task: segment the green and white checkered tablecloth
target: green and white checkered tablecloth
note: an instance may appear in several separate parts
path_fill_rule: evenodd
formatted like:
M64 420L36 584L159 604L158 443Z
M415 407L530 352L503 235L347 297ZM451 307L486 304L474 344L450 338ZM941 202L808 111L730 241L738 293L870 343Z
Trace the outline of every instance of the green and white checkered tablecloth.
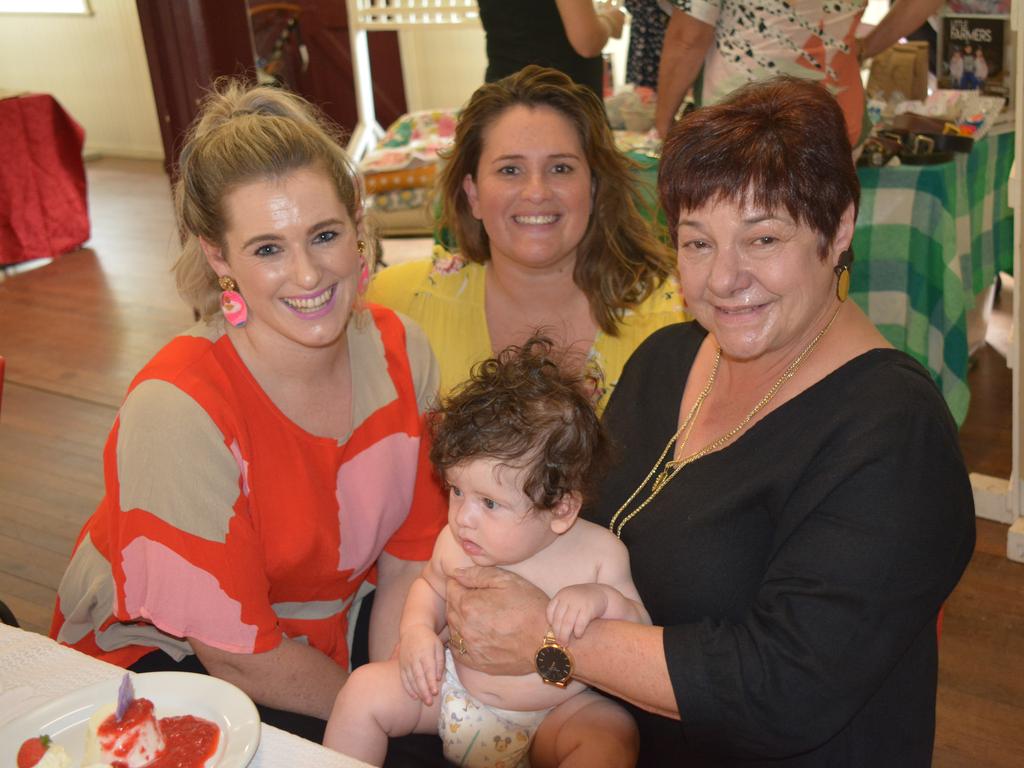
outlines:
M852 270L851 295L894 346L907 352L929 370L943 394L957 423L962 425L970 400L966 381L968 364L967 312L974 307L975 297L989 286L998 270L1012 272L1013 217L1007 202L1008 180L1014 152L1014 133L991 134L977 143L969 154L957 154L953 162L929 166L906 166L858 169L863 191L854 241L856 258ZM641 152L628 153L640 166L637 172L645 202L656 202L657 160Z
M974 307L975 297L990 285L997 271L1012 271L1013 217L1007 202L1008 179L1014 151L1012 131L979 140L969 155L958 154L953 162L930 166L909 166L859 169L863 195L854 240L856 258L852 272L851 295L893 345L911 354L930 371L940 388L958 425L964 421L970 396L966 380L968 364L967 312Z

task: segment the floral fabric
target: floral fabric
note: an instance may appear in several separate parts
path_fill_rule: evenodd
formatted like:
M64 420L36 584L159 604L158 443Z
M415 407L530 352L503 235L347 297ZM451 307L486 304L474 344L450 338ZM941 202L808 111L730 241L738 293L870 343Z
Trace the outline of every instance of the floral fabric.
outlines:
M368 291L368 298L410 316L425 331L440 365L442 395L467 378L474 364L491 356L494 352L485 316L485 265L465 261L461 254L450 252L436 244L432 259L423 259L389 267L375 276ZM589 352L589 361L593 369L603 371L603 379L597 391L596 406L601 412L617 382L622 369L633 350L656 329L688 318L683 309L677 281L670 278L640 305L624 314L617 337L599 331Z
M435 165L438 161L438 152L450 144L454 138L457 110L433 110L408 113L393 122L375 149L366 156L360 164L361 171L368 176L379 173L405 170L427 165Z
M700 90L700 103L712 104L747 82L765 79L778 74L787 74L819 81L825 84L837 99L845 114L851 143L856 144L860 138L865 102L858 61L853 50L854 34L867 3L863 0L757 0L670 0L679 10L715 27L715 43L705 59Z

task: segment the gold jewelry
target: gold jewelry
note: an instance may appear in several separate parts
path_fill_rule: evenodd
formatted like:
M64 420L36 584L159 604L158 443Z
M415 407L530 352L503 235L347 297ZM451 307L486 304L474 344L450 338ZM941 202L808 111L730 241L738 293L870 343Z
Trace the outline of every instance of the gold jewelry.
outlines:
M734 428L691 455L667 461L659 473L658 469L682 433L682 439L679 443L679 453L684 449L697 416L704 401L712 389L717 373L721 357L721 347L717 350L712 370L705 386L677 432L671 437L649 473L611 518L608 529L620 538L625 525L649 504L660 492L685 466L722 447L742 431L755 415L769 403L785 383L793 377L799 367L830 328L837 317L839 307L824 327L797 356L763 397ZM652 484L649 496L619 522L619 517L652 479L655 473L659 474Z
M454 628L450 628L450 643L460 655L464 655L468 653L468 650L462 637Z
M218 284L222 291L237 291L238 287L236 281L230 276L224 275L219 277Z
M366 250L366 241L361 239L357 239L357 250L360 255L364 257Z
M841 302L845 302L848 297L851 277L849 267L844 266L836 268L838 272L838 278L836 290L837 299Z
M837 277L836 295L840 302L845 302L848 296L850 287L851 273L850 269L854 258L852 247L843 251L840 255L838 263L834 270Z
M542 645L535 654L535 667L543 682L563 689L572 681L573 671L573 658L568 648L563 646L558 643L553 631L548 631L545 635Z

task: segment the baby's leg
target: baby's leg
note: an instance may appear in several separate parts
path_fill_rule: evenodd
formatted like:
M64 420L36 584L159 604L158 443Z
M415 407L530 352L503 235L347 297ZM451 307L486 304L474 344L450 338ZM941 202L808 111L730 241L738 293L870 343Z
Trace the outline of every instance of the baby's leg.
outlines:
M439 696L430 707L409 696L402 684L397 660L365 664L355 670L339 692L326 728L324 745L339 752L378 766L382 765L387 752L388 736L403 736L412 733L438 733Z
M639 733L633 717L619 704L591 690L587 690L562 703L547 716L537 731L530 753L532 768L547 768L552 765L567 768L581 766L589 768L632 768L636 763L639 752Z

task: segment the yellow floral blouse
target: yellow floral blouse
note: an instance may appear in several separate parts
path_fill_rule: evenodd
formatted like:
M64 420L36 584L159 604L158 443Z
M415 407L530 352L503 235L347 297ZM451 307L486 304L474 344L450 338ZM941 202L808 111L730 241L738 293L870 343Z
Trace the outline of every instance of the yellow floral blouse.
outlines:
M435 256L391 266L378 273L371 282L367 297L370 302L384 305L410 317L425 331L440 366L441 378L440 389L442 396L467 378L473 365L493 354L485 313L485 265L464 261L459 254L452 254L435 245ZM652 332L664 326L691 318L683 309L677 281L671 277L638 307L626 312L620 324L618 336L611 336L599 330L589 354L589 361L598 366L603 376L596 403L598 413L602 412L629 356Z

